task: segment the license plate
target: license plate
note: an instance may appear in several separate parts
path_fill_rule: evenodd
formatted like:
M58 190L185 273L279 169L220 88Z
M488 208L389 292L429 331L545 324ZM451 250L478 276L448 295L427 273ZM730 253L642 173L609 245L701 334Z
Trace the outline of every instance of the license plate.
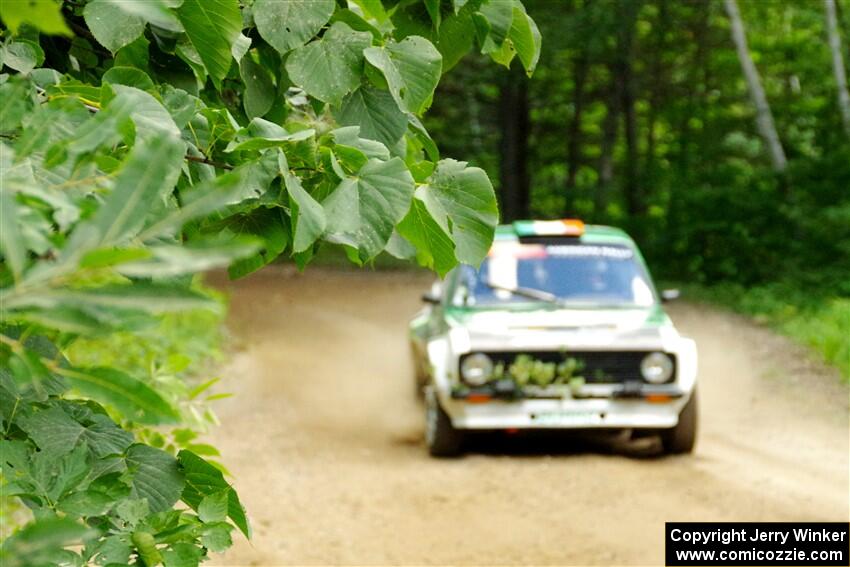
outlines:
M591 411L574 411L560 410L558 411L542 412L534 415L534 421L542 425L581 426L600 425L602 420L599 413Z

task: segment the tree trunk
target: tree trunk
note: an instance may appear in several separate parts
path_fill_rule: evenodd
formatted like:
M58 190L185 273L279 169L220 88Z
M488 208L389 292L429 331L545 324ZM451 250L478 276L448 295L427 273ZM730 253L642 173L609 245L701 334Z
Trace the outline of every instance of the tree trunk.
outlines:
M502 134L500 146L500 168L502 221L508 222L527 217L529 213L530 183L527 164L528 150L528 139L530 132L528 93L528 79L517 65L517 72L511 72L502 86L500 97L500 118Z
M638 174L638 149L633 68L632 64L634 37L634 28L636 20L638 4L636 0L620 3L619 25L617 39L617 52L615 64L615 69L620 85L621 106L626 147L626 153L624 163L624 180L623 189L628 213L633 216L640 215L643 211L644 206Z
M760 134L767 144L774 170L778 173L783 173L787 166L787 160L777 132L771 111L757 71L749 53L743 23L741 19L736 0L725 0L725 8L731 24L732 38L735 44L738 56L748 87L749 93L756 110L757 126Z
M567 177L565 187L566 191L565 200L566 198L565 216L569 216L572 212L570 204L576 187L576 178L581 162L581 149L582 141L581 132L585 98L587 77L589 68L589 63L586 51L582 53L574 60L574 112L567 131Z
M620 82L615 75L615 72L612 65L611 74L612 74L606 104L607 109L602 128L602 137L600 143L600 154L598 168L598 183L594 198L594 214L598 220L605 210L609 191L614 179L614 150L617 142L620 107Z
M831 52L835 78L838 91L838 101L844 127L846 133L850 138L850 94L848 90L847 80L841 48L841 43L837 21L835 0L824 0L827 26L828 40Z

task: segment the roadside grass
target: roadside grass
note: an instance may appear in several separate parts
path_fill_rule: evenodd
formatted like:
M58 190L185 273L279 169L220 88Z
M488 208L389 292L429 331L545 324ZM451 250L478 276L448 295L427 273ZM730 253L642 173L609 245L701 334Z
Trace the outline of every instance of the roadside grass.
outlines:
M684 285L685 297L719 305L750 317L758 323L767 325L815 351L825 362L838 368L844 381L850 384L850 297L829 297L819 296L792 284L778 283L748 288L739 284L724 283L712 286Z

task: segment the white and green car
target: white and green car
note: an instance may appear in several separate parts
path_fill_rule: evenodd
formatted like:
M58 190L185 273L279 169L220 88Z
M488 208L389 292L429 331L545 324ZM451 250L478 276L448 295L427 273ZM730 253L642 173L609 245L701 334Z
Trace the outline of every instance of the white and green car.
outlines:
M522 221L498 228L492 248L479 269L460 265L422 297L427 306L411 321L410 335L418 388L424 392L427 410L426 438L431 455L448 456L460 453L467 430L580 429L629 430L638 435L657 432L667 453L690 453L695 443L697 352L694 341L680 336L660 304L679 295L674 289L658 294L635 242L620 229L568 221Z

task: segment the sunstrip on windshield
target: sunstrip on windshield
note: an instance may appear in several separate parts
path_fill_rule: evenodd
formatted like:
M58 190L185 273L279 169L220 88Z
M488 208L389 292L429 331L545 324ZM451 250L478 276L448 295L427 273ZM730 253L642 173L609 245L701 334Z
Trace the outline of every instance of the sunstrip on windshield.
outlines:
M539 236L570 236L577 237L583 235L585 230L584 224L581 220L573 219L562 219L564 220L544 221L516 221L512 224L518 237Z

